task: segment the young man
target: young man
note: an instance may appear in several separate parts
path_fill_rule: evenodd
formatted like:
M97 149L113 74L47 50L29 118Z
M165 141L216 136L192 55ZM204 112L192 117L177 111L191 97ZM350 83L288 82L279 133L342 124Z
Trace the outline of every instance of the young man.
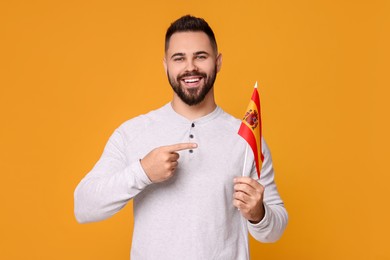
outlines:
M255 239L264 242L274 242L283 234L287 221L287 214L274 182L274 176L271 157L267 146L263 141L263 152L265 157L261 171L261 179L257 180L256 169L252 153L248 153L245 177L241 177L244 161L246 141L237 134L241 121L224 112L215 102L213 85L222 64L222 55L218 53L217 44L212 30L203 19L185 15L173 23L168 29L166 35L164 66L171 86L174 91L172 101L159 109L129 120L120 126L109 139L102 156L90 173L80 182L75 192L75 214L78 221L82 223L103 220L118 212L130 199L134 199L134 226L131 255L131 260L144 259L249 259L248 240L248 230Z

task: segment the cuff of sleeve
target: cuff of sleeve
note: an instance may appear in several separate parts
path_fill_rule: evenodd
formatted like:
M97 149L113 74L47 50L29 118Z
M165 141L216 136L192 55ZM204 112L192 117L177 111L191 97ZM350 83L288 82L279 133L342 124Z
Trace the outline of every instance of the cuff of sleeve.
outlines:
M130 165L131 171L133 172L134 176L134 182L137 188L140 190L144 189L147 186L151 184L152 184L152 182L147 175L143 169L139 160L137 160L137 161Z
M262 229L267 227L271 221L271 211L269 207L264 203L265 214L263 218L260 222L256 223L252 223L248 221L248 224L253 227L257 229Z

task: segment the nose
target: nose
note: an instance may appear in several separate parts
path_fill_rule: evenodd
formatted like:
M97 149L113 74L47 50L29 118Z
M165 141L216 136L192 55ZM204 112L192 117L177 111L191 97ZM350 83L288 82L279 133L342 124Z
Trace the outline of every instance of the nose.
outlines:
M190 59L187 62L186 67L186 71L197 71L198 69L196 65L194 60Z

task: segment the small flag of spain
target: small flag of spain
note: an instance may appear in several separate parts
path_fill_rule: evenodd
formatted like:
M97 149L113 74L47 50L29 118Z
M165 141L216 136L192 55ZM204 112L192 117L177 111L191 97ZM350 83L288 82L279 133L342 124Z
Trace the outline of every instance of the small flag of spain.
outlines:
M257 82L256 82L252 96L244 117L238 132L239 135L243 137L251 148L253 152L255 160L257 173L260 179L260 172L264 158L262 151L262 124L261 119L260 100L257 88Z

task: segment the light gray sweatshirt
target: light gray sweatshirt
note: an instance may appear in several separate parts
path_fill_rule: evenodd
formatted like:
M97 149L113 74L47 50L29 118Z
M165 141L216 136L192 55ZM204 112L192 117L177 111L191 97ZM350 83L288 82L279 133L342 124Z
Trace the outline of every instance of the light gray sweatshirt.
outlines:
M134 225L131 254L131 260L168 259L213 259L234 260L249 259L248 238L248 230L256 240L264 242L273 242L279 239L287 224L287 214L274 182L274 175L271 156L266 144L263 140L263 153L265 158L262 166L260 183L265 187L264 199L265 217L257 224L252 224L244 219L232 203L233 197L233 178L242 175L247 142L237 134L241 121L226 113L219 107L209 114L196 120L190 121L175 112L169 103L161 108L130 120L121 125L110 138L99 161L80 183L75 190L75 217L81 223L99 221L112 216L133 199L134 209ZM143 170L139 160L156 147L174 144L183 142L193 142L199 144L197 149L180 151L179 165L173 178L161 183L152 183ZM244 175L257 179L252 150L248 149L248 157Z

